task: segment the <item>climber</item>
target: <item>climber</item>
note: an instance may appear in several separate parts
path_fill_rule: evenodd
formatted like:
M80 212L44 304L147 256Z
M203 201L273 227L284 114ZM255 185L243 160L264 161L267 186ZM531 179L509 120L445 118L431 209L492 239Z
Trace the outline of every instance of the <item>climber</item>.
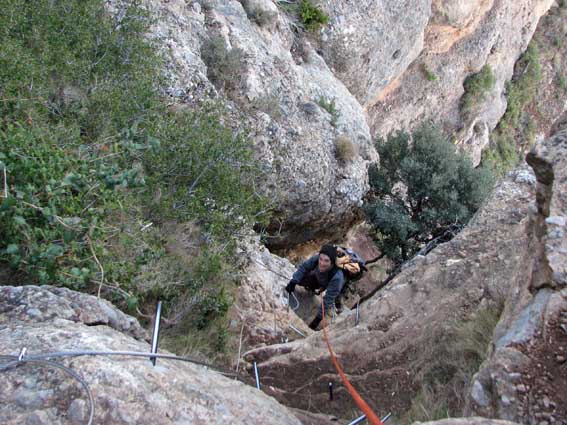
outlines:
M346 281L344 273L341 269L336 266L337 248L332 245L324 245L319 252L302 263L295 272L290 281L285 288L288 293L292 293L297 285L302 286L318 294L326 290L323 300L326 313L330 312L333 305L336 305L337 310L341 310L340 295ZM318 313L308 326L315 331L322 319L322 308L319 308Z

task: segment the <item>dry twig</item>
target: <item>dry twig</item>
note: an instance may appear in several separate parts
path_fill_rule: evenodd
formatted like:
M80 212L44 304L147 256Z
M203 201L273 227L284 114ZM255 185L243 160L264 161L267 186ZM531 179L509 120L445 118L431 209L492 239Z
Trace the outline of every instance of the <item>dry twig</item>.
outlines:
M97 296L99 299L100 297L101 290L104 284L104 269L97 257L92 244L90 237L88 235L84 235L89 245L89 247L95 261L99 267L101 272L101 275Z
M3 171L4 189L4 194L3 196L5 199L8 198L8 194L7 179L6 167L4 165L3 167Z
M240 335L239 345L237 362L236 369L236 374L238 374L240 361L241 356L242 342L243 333L244 327L244 323L242 323Z

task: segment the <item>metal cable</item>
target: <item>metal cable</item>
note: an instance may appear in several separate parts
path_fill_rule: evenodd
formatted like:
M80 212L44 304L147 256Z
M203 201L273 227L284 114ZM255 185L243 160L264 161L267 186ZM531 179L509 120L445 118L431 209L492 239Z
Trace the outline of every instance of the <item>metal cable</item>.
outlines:
M217 371L228 376L236 376L234 372L213 366L209 364L190 357L183 357L170 354L127 351L101 351L81 350L79 351L71 351L53 352L29 355L25 356L25 359L34 360L38 360L54 358L67 357L90 356L121 356L144 357L154 357L188 362L200 365Z
M200 365L217 371L225 375L239 377L236 373L218 368L192 358L167 354L124 351L90 351L85 350L77 351L55 352L25 355L25 349L17 356L0 354L0 359L9 361L4 364L0 364L0 373L27 363L34 363L59 368L81 383L87 394L89 402L89 419L87 424L91 425L94 418L94 399L91 391L86 381L76 372L70 368L54 361L47 360L53 358L88 356L128 356L137 357L160 358L188 362Z
M83 387L88 396L89 410L89 418L87 424L92 425L94 417L94 407L95 405L93 396L87 382L76 372L72 369L63 365L53 361L29 358L20 358L17 356L12 356L0 355L0 358L13 360L0 366L0 372L14 368L14 369L25 364L37 364L44 365L60 369L78 381Z

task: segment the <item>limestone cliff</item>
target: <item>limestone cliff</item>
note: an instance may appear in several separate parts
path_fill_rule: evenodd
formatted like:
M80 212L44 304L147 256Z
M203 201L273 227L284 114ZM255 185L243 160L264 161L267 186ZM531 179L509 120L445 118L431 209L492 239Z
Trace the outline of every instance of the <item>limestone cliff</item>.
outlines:
M514 62L526 47L540 18L552 4L553 0L477 0L473 2L455 1L408 0L401 2L371 1L348 2L335 0L320 4L330 17L330 24L315 34L298 29L298 18L270 0L185 1L179 0L160 2L148 0L148 4L158 18L153 33L170 58L168 70L171 85L168 90L175 107L198 104L208 97L220 97L228 100L235 112L235 121L250 128L266 174L261 189L273 199L277 219L271 228L281 236L269 242L275 246L283 246L311 239L316 236L333 237L345 230L355 217L353 209L360 205L368 187L366 171L369 163L378 160L370 139L396 129L409 129L423 119L435 119L450 133L458 132L457 141L478 162L481 150L487 145L489 130L495 127L506 107L504 87L512 74ZM492 66L497 84L474 111L463 117L459 107L465 78L481 69L486 64ZM210 59L211 40L215 40L227 52L232 52L232 62ZM352 144L354 156L346 161L337 156L336 142L340 138Z
M519 168L498 185L491 198L465 230L451 241L440 246L424 257L415 257L386 288L361 306L361 321L356 327L352 312L342 315L329 329L330 340L352 383L363 393L378 412L393 411L400 414L407 410L423 378L419 365L428 350L435 352L435 345L443 343L443 334L450 338L449 327L452 322L484 314L487 307L502 304L503 312L494 334L492 353L473 383L469 410L482 416L506 419L527 424L543 418L567 419L567 406L561 395L567 384L564 366L567 343L567 295L565 291L565 267L567 263L565 228L565 171L567 167L567 132L562 132L535 148L528 158L536 176L527 168ZM305 409L326 402L328 381L336 381L337 388L334 402L327 404L332 413L338 415L353 408L349 396L340 385L328 357L326 346L320 333L289 344L259 348L248 353L246 358L260 360L260 370L275 396L284 403Z

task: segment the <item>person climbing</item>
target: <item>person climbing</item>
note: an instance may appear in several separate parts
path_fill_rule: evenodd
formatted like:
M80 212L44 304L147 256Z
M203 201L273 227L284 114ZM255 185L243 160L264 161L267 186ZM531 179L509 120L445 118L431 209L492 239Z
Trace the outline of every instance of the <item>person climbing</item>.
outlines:
M345 284L346 280L343 270L336 266L337 250L335 246L331 245L324 245L319 252L308 259L301 264L294 273L291 279L285 288L288 293L293 293L297 285L302 286L318 294L326 290L323 300L325 311L330 312L334 304L339 311L341 307L340 300L341 292ZM322 320L322 307L320 307L318 313L308 326L315 331Z

